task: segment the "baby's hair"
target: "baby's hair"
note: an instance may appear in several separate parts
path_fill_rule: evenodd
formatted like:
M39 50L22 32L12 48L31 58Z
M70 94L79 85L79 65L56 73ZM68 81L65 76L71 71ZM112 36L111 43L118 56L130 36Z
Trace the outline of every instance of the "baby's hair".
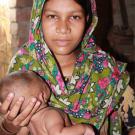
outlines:
M18 92L24 92L25 90L25 88L30 88L32 85L34 88L34 85L36 85L35 87L40 89L40 90L43 89L41 90L45 89L45 83L43 79L38 75L34 72L30 71L22 72L24 71L18 71L11 73L6 76L0 80L0 101L3 101L5 99L9 92L13 92L17 93L16 91L17 90L21 87L24 87L24 89L20 89L22 90ZM32 93L33 89L29 90L31 91L27 91L27 93L30 92ZM14 87L16 87L16 89L15 91Z

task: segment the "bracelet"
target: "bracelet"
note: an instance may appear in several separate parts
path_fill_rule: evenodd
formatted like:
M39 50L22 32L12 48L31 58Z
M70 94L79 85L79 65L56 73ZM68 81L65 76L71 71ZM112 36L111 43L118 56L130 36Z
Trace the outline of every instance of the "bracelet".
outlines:
M0 126L1 130L7 135L15 135L17 133L13 133L7 130L4 125L2 121L0 124Z

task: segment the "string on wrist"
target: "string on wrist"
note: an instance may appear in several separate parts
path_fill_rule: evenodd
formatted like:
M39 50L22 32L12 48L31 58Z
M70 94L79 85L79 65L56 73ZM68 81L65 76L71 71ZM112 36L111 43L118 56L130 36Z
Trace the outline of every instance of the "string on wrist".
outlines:
M3 123L3 120L0 124L0 127L3 132L7 135L14 135L18 132L14 133L12 132L7 130Z

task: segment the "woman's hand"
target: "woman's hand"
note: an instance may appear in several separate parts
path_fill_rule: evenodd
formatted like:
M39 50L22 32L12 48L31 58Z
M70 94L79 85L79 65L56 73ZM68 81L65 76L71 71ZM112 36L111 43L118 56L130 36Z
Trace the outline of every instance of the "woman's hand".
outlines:
M7 97L5 101L0 106L0 113L4 115L4 119L2 123L4 128L8 131L12 133L17 133L20 129L22 127L27 126L27 125L29 122L33 114L36 112L40 105L40 102L35 98L30 99L29 103L28 104L25 109L21 112L20 113L21 107L25 99L23 98L25 97L20 97L18 100L10 110L9 109L10 106L14 98L14 94L12 93L10 93Z

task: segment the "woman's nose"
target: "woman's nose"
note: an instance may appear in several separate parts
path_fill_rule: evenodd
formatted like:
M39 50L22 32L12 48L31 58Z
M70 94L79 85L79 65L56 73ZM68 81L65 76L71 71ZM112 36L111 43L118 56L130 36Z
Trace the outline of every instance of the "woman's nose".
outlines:
M56 33L61 34L69 34L71 31L70 26L67 20L60 20L57 24L56 29Z

